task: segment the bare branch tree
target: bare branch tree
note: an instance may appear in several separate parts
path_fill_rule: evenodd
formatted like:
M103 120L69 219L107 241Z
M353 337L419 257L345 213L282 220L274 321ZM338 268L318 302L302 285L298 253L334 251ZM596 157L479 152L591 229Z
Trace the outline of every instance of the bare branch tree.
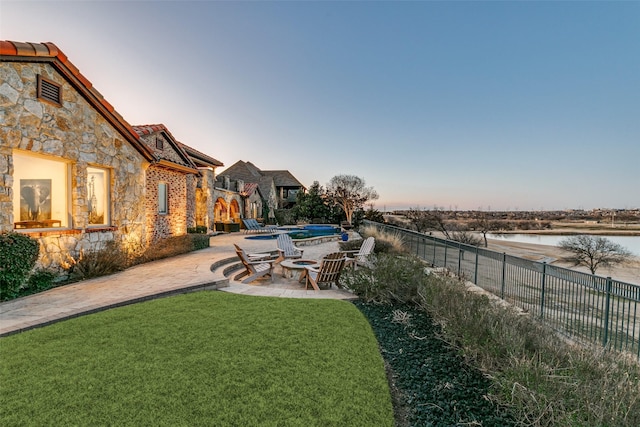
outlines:
M575 266L586 266L594 275L599 267L609 267L626 262L632 257L632 253L620 245L605 238L586 235L576 235L562 240L559 244L560 248L572 254L564 258L564 260L571 263Z
M345 213L347 222L352 223L353 215L356 210L361 209L369 201L378 199L378 193L371 187L366 187L364 179L353 175L337 175L330 180L326 187L326 193L329 200L336 205L340 206Z
M501 222L497 220L491 219L484 213L481 213L478 217L469 224L469 227L475 231L479 232L483 235L484 245L486 247L488 247L487 233L500 230L502 226Z
M405 215L416 229L419 232L423 232L429 230L441 231L447 239L452 239L451 232L455 230L456 228L452 222L446 221L443 213L440 209L436 208L432 210L421 210L417 208L411 208Z

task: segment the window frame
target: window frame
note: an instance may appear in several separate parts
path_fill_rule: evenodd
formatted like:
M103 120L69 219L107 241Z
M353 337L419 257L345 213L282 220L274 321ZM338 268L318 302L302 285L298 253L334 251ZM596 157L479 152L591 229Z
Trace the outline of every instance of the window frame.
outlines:
M35 230L42 231L68 229L72 228L72 215L73 207L71 203L71 162L62 159L19 150L14 150L12 155L14 164L13 183L13 227L15 231L31 232ZM29 202L25 199L22 193L24 187L42 186L46 187L49 194L43 201L37 204L45 207L44 218L23 218L24 214L23 210L29 206ZM41 164L34 166L34 161ZM36 215L41 216L40 211Z
M169 215L169 187L168 183L164 182L159 182L157 189L157 211L159 215Z
M87 168L87 187L86 185L87 194L86 198L87 202L87 227L103 227L111 225L111 170L102 166L88 165ZM92 205L91 176L92 174L99 175L101 172L103 176L99 184L101 188L94 189L94 195L97 199L101 194L100 201L96 200L97 203L99 203L97 207L102 206L102 211L103 221L99 223L91 223Z

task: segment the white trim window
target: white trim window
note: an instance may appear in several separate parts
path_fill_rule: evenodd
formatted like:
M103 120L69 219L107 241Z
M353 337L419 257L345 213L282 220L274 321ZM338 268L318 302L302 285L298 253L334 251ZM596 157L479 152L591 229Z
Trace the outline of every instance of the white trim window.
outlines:
M14 151L13 156L14 171L13 178L14 185L13 190L13 201L14 229L20 229L70 227L69 215L70 211L69 182L69 167L68 163L55 158Z
M87 194L88 224L91 226L106 225L110 225L110 177L108 169L93 167L87 167Z
M161 182L158 185L158 214L168 214L168 187L167 183Z

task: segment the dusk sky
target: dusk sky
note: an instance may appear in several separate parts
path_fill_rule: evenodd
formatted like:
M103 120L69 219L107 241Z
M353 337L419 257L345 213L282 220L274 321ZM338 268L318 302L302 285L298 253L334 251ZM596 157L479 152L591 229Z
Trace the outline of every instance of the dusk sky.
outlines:
M640 208L640 1L541 2L354 2L74 1L0 1L0 39L14 41L55 43L131 125L163 123L177 139L229 165L244 159L265 170L288 169L307 187L317 180L323 187L335 174L359 175L380 194L376 209L452 207L459 209L523 210L579 208Z

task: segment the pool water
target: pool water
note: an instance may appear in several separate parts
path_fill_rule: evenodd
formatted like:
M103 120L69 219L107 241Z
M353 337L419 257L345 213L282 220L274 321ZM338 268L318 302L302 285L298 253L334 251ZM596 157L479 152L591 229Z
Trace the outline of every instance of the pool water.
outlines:
M278 228L279 232L271 234L264 234L244 237L247 239L254 240L263 240L276 239L278 235L284 232L290 235L293 240L305 239L315 237L328 236L340 234L340 227L329 225L308 225L301 228Z

